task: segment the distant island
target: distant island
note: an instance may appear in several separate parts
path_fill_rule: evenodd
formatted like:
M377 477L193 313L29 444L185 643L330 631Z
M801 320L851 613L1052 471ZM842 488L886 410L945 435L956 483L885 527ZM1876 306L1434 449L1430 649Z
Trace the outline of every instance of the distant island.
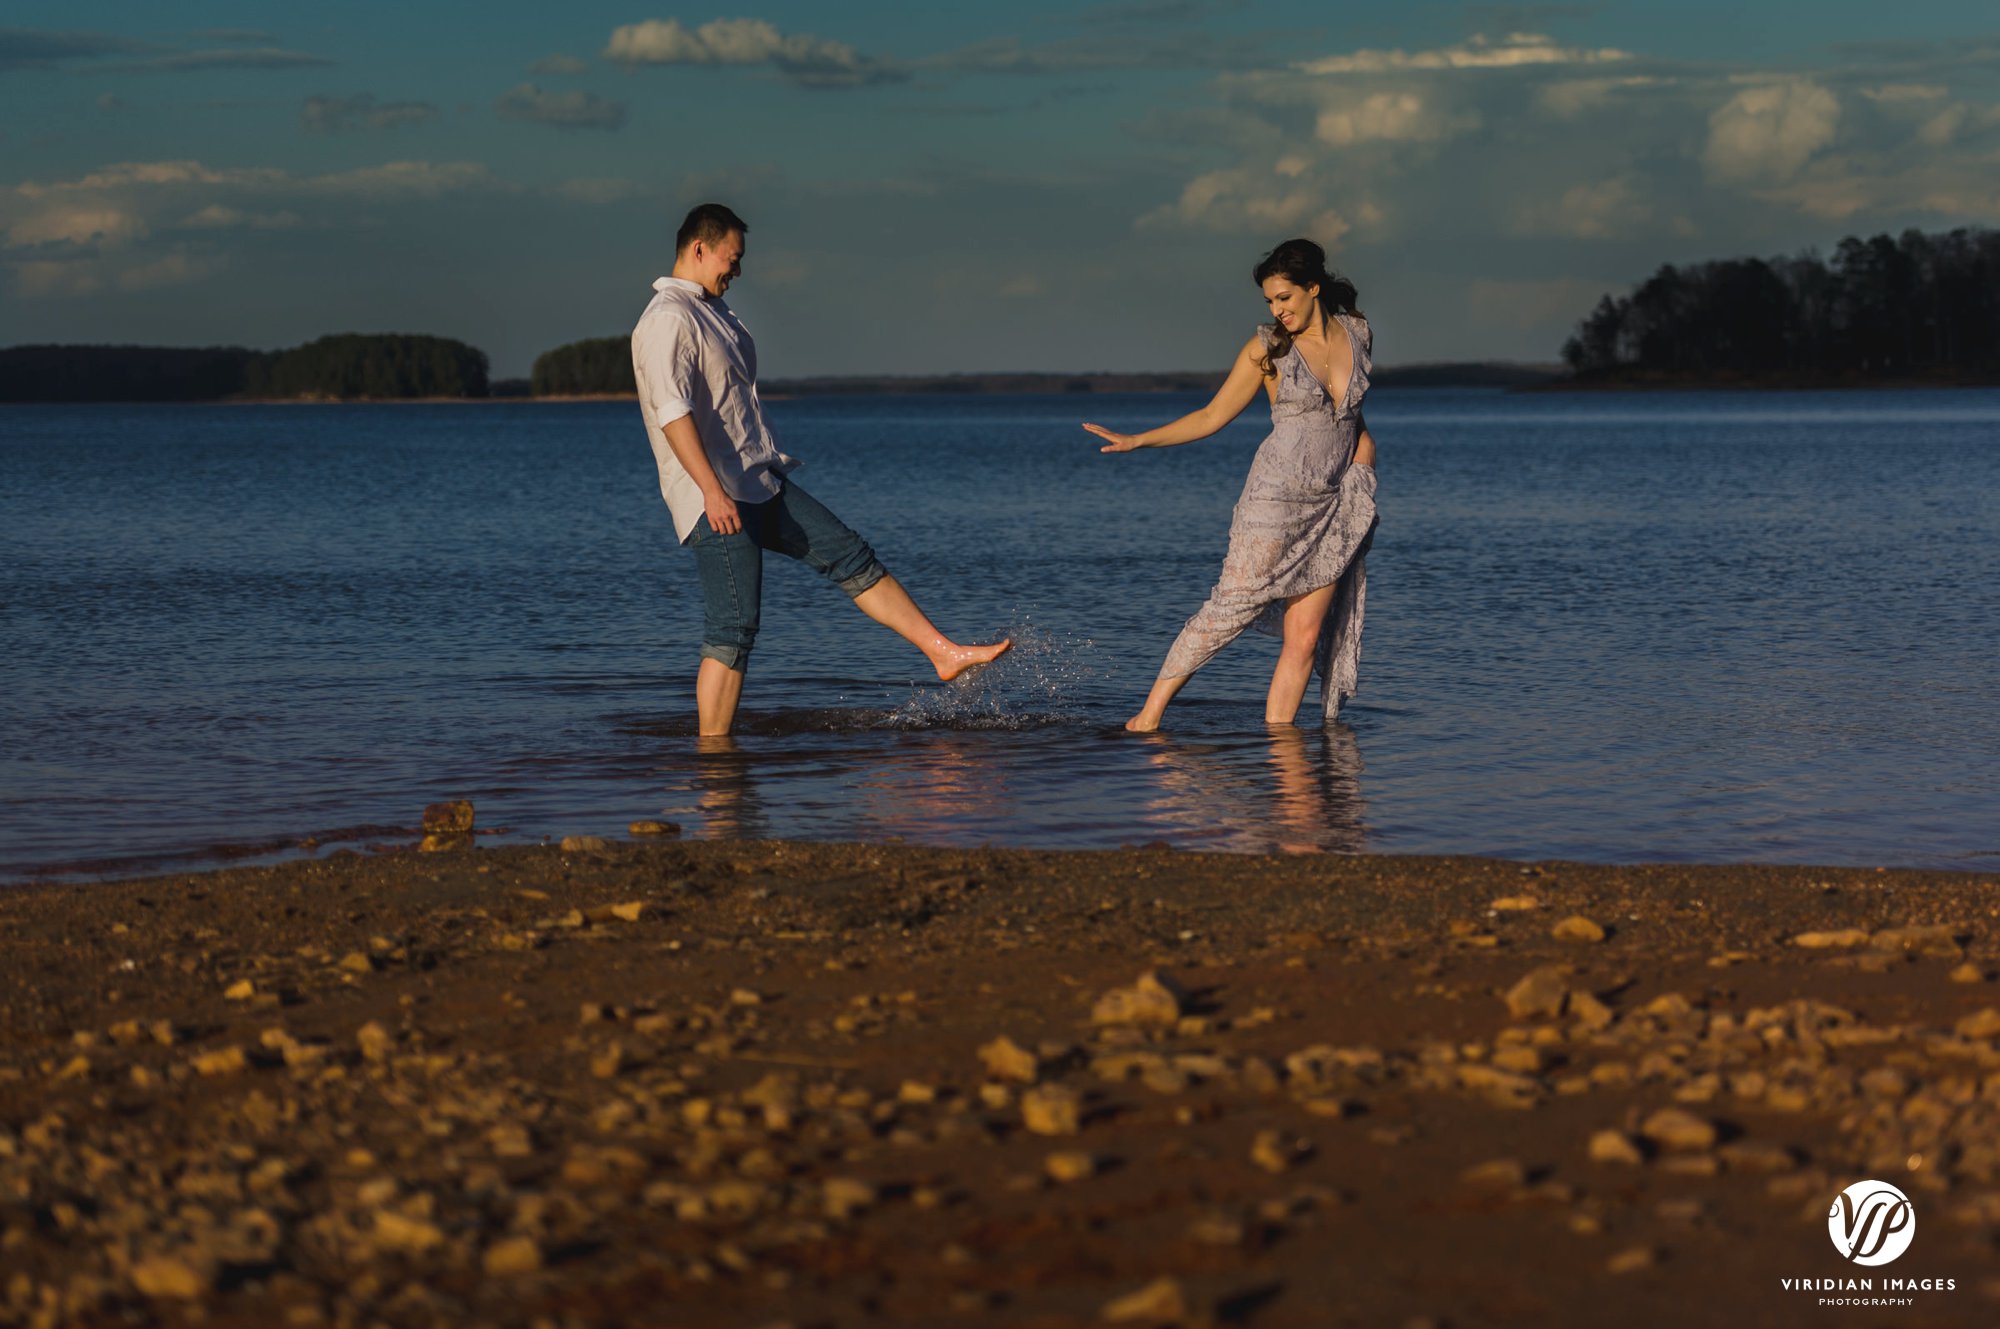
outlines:
M1740 258L1661 268L1625 297L1604 296L1562 349L1573 376L1552 386L1571 388L1713 387L1734 386L1767 388L2000 383L2000 231L1966 228L1935 235L1907 229L1900 237L1845 238L1827 261L1812 251L1784 259Z
M321 338L290 350L264 352L238 347L185 348L77 345L31 345L0 349L0 402L182 402L242 399L323 400L392 400L422 398L482 398L490 395L486 354L464 343L442 337L394 334L341 334Z
M1946 233L1844 238L1829 261L1810 251L1788 258L1736 258L1662 267L1624 296L1604 295L1562 347L1562 365L1488 362L1423 364L1377 369L1373 385L1390 388L1480 387L1513 390L1623 390L1653 388L1797 388L2000 384L2000 230L1963 228ZM628 339L623 335L576 340L538 355L528 379L490 381L486 354L462 342L435 336L351 333L327 336L288 350L36 344L0 349L0 402L364 401L505 398L551 400L633 396L635 391ZM1223 376L1213 370L1157 373L1041 372L818 376L764 380L766 395L1207 393Z
M628 339L623 336L585 339L539 355L529 379L489 381L484 352L446 338L402 335L343 334L321 338L288 351L262 352L239 347L185 348L126 346L35 345L0 349L0 402L386 401L436 399L592 399L635 396ZM1221 383L1219 372L1191 371L1156 373L987 373L827 376L767 380L760 386L767 396L891 394L1005 394L1210 393ZM1376 386L1521 388L1542 385L1567 374L1561 366L1475 363L1417 365L1376 371Z

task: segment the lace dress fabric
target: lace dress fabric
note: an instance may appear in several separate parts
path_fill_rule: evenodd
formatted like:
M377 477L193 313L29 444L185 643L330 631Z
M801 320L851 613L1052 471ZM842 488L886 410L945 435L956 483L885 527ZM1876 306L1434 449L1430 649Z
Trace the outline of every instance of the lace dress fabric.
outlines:
M1333 315L1350 339L1353 370L1338 401L1293 351L1278 361L1271 431L1256 454L1234 511L1223 569L1210 597L1182 628L1159 673L1162 679L1192 674L1247 628L1281 637L1285 599L1332 585L1336 593L1315 648L1314 669L1320 679L1324 722L1331 723L1356 690L1366 585L1364 556L1376 524L1374 467L1354 462L1361 408L1372 367L1372 333L1360 316ZM1259 328L1268 347L1270 330Z

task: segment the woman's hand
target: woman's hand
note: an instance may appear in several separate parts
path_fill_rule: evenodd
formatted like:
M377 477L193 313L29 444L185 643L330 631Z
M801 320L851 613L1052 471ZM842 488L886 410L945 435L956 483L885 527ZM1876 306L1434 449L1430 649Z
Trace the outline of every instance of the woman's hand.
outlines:
M1103 453L1121 453L1137 449L1143 446L1138 437L1113 431L1093 423L1084 422L1082 428L1107 441L1107 445L1099 450Z

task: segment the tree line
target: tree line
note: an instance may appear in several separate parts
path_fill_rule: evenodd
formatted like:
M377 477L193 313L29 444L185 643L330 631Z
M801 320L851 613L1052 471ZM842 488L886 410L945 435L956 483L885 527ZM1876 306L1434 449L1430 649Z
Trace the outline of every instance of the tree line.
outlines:
M1661 268L1625 297L1604 296L1563 347L1563 358L1579 378L1732 376L1805 379L2000 378L2000 231L1964 227L1941 235L1908 229L1899 237L1845 238L1828 260L1811 251L1788 258L1740 258Z
M365 400L440 397L481 398L490 394L486 354L464 343L441 337L394 334L344 334L327 336L288 350L261 352L238 347L178 348L133 346L33 345L0 349L0 402L200 401L251 398L318 400Z

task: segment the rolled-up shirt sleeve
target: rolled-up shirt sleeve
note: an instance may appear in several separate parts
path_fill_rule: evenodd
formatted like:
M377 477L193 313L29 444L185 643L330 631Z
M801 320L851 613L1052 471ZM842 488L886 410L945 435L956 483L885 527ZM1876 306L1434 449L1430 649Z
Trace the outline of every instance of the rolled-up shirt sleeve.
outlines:
M656 424L662 426L692 413L698 371L696 338L683 319L654 318L634 339L634 366L638 384L651 407Z

